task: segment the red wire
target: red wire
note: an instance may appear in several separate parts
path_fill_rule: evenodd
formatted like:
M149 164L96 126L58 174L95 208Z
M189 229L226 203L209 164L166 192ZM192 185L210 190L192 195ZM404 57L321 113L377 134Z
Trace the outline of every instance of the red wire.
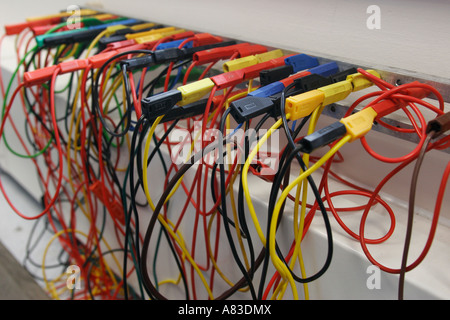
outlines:
M185 85L187 82L190 74L194 67L195 68L197 64L196 60L195 62L194 60L187 69L184 76L182 84Z
M37 219L44 215L48 213L57 199L61 185L63 173L62 170L62 152L61 145L58 132L55 132L56 147L58 150L59 158L61 165L59 169L59 178L54 195L43 211L38 214L34 216L28 216L24 215L21 211L17 209L9 198L0 179L0 188L6 200L14 212L24 219L31 220ZM5 111L0 128L0 136L3 136L6 119L8 119L11 108L16 96L21 90L24 84L20 83L13 93ZM55 96L51 95L51 107L52 121L54 126L56 127L55 111L54 104L54 97ZM52 78L52 83L51 88L55 87L54 86L54 82L56 78L58 70L56 71Z
M212 68L217 62L218 61L213 61L215 62L211 62L204 70L198 79L199 80L203 79Z
M450 170L450 166L448 164L444 173L440 188L439 190L432 222L429 235L424 248L418 258L412 263L406 267L406 271L410 271L419 265L423 261L431 246L437 225L441 205L446 184L447 183ZM368 249L363 237L365 230L365 224L368 214L368 209L366 209L361 219L360 230L359 232L361 237L360 242L364 253L371 263L379 267L383 271L396 274L400 272L400 269L388 267L380 263L373 257ZM415 157L404 162L398 166L384 178L376 188L377 193L395 174L396 174L414 160ZM429 150L435 146L433 145L426 150ZM373 201L373 196L369 202Z
M129 79L131 95L132 97L135 110L137 117L140 118L142 114L141 106L140 101L137 96L136 92L136 88L134 79L133 74L132 72L129 72ZM132 107L130 106L129 106L127 107Z
M367 77L372 81L377 84L383 89L387 88L390 90L385 90L368 94L356 100L347 111L345 117L351 114L357 105L367 99L378 95L378 97L371 101L365 108L372 106L384 99L392 99L396 101L407 101L419 119L421 124L421 128L417 127L413 118L405 108L404 110L415 128L415 132L419 135L420 141L412 151L406 155L394 158L386 157L379 154L370 148L367 142L366 137L362 137L360 140L366 151L373 157L381 161L389 163L399 163L417 155L423 144L425 138L426 122L423 115L413 103L417 103L439 114L442 114L444 106L444 102L441 94L434 88L428 85L415 82L406 84L396 87L374 76L360 68L358 71ZM409 88L420 88L425 89L433 93L437 98L439 102L440 108L437 108L430 104L420 99L400 93ZM390 126L390 129L398 131L411 132L411 130L398 129ZM378 122L384 125L383 122L378 119Z

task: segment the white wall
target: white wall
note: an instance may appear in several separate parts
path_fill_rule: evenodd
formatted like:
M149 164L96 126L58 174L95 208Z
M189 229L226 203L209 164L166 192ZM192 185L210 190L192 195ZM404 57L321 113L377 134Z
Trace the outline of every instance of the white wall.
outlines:
M2 25L22 21L24 17L48 14L57 10L63 10L72 4L94 6L110 12L217 34L233 38L329 57L336 57L349 62L359 62L364 65L393 67L446 78L450 76L450 61L447 54L450 48L450 41L448 37L450 33L450 1L444 0L423 1L417 0L317 0L313 1L303 0L249 0L245 1L235 0L222 1L200 0L185 1L181 0L136 0L132 1L114 0L70 0L56 1L46 0L38 1L0 1L0 21ZM366 23L370 15L366 12L369 5L378 5L381 10L381 30L368 30Z
M195 0L188 1L176 0L157 1L153 0L137 0L132 3L119 0L99 0L107 10L154 21L177 25L188 28L292 50L329 56L335 56L348 61L399 68L448 78L450 74L450 60L448 59L450 26L450 1L442 0L425 1L415 0L334 0L284 0L280 1L266 0L252 0L248 1L232 0L225 1ZM381 30L368 30L366 23L370 15L365 12L370 5L378 5L381 10Z
M70 5L78 2L75 0L62 0L58 1L52 0L42 0L38 1L26 0L18 0L14 1L0 1L0 22L2 29L4 25L18 23L24 21L26 17L30 17L48 15L53 13L56 11L64 10ZM84 3L84 0L80 1Z

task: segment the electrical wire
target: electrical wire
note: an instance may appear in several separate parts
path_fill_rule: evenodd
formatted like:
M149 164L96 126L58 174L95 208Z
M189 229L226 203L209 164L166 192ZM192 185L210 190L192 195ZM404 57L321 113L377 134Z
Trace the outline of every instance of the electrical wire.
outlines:
M416 163L412 177L410 189L410 193L408 205L408 215L406 232L405 237L405 242L402 257L399 278L399 289L398 296L399 300L403 300L404 283L407 263L407 259L411 240L413 223L414 212L415 204L415 197L418 180L420 170L425 154L426 149L427 149L432 138L435 132L431 130L427 135L423 145L417 158Z
M300 133L308 123L307 134L314 133L323 109L319 107L305 118L292 120L285 110L285 99L294 91L295 83L284 88L280 95L280 106L276 113L266 113L258 120L247 120L232 129L230 103L246 96L260 85L252 78L246 83L223 88L215 85L209 93L204 114L184 119L165 121L164 115L150 121L141 108L141 100L206 77L219 60L202 67L191 58L172 60L165 64L130 71L122 60L155 53L157 44L176 38L165 37L148 45L132 45L133 50L120 49L99 68L89 66L63 77L60 65L73 59L89 58L102 53L98 43L112 31L106 28L90 41L45 47L34 46L35 38L30 28L17 35L14 48L17 55L17 67L7 84L0 72L0 85L3 101L0 135L7 150L13 155L30 162L35 170L42 197L43 211L26 216L8 196L0 178L0 188L12 210L25 220L34 220L33 231L29 236L24 264L41 268L42 276L32 275L43 281L52 299L136 299L169 300L162 286L174 286L187 300L204 298L221 300L233 298L238 292L253 300L283 299L289 287L295 300L300 298L297 285L302 284L305 300L310 296L309 283L322 277L331 265L333 250L332 230L328 215L332 214L339 225L351 239L358 241L369 262L390 273L399 274L399 299L403 299L405 275L422 262L430 249L436 229L450 170L450 162L446 167L438 190L432 222L425 246L416 260L409 264L407 258L411 241L416 192L420 167L427 152L450 147L450 139L446 137L432 141L432 134L427 132L426 111L436 115L444 114L444 98L434 87L416 82L395 86L359 68L358 72L380 89L356 99L344 116L348 116L369 99L363 109L384 101L396 102L411 124L411 128L396 128L380 117L375 122L389 130L417 136L419 142L406 155L389 157L373 150L364 135L360 140L364 151L376 161L396 166L370 190L348 181L333 167L337 163L346 164L339 150L351 140L349 134L327 146L328 150L320 158L302 152ZM396 224L395 213L381 195L380 190L412 161L417 161L411 183L408 213L408 222L401 267L397 269L385 266L371 255L368 245L384 243L393 234ZM321 213L327 237L327 249L324 264L308 277L302 241L307 234L318 209ZM261 214L254 207L249 174L264 181L270 191L267 200L267 226L260 225ZM387 211L390 224L385 234L377 239L367 238L368 216L377 204ZM69 291L64 282L64 271L71 263L80 266L85 287L79 292ZM279 227L283 221L288 202L292 205L292 234L284 249L280 243ZM266 153L261 149L281 127L288 142L278 153ZM38 85L28 85L24 80L25 73L56 66L50 78ZM363 211L358 231L351 230L343 221L342 213ZM53 236L45 248L42 263L36 262L32 254L48 232ZM348 196L369 198L363 205L339 206L335 198ZM420 89L434 95L438 106L412 96L408 91ZM58 242L58 255L54 263L47 262L50 244ZM267 175L261 170L270 169L261 159L272 156L278 166ZM19 101L23 118L16 120L11 112L14 101ZM179 128L186 134L180 143L170 136ZM344 189L332 190L332 177L344 185ZM46 32L57 34L66 23L59 23ZM8 131L19 139L17 146L10 144ZM260 129L270 121L274 122L265 133ZM185 38L177 49L183 48L192 38ZM314 172L321 178L317 186L312 176ZM43 228L37 233L38 222L43 222ZM310 190L314 200L308 204ZM50 271L57 272L56 276L49 278ZM66 102L58 105L57 96ZM162 268L167 263L174 269ZM0 50L4 39L3 35L0 39Z

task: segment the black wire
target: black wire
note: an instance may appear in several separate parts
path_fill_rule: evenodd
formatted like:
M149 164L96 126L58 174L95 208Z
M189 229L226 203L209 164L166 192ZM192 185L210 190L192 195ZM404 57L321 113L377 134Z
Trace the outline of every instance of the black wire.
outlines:
M272 216L278 193L280 189L281 184L284 178L284 185L288 185L289 175L287 169L289 168L289 164L287 165L286 170L281 170L285 165L286 158L290 153L290 149L289 144L283 152L279 161L279 169L276 173L271 187L268 204L268 221L270 221ZM259 299L262 299L265 281L267 275L270 257L269 254L266 254L262 267L261 278L258 295ZM303 119L296 130L295 137L301 129L305 125L309 118L309 117ZM267 229L266 244L270 239L270 222L267 225ZM276 243L277 252L279 250L277 242ZM281 211L282 214L284 207L284 203Z
M288 267L293 277L297 282L304 283L310 282L315 280L325 273L331 263L333 252L333 240L331 227L327 212L319 192L315 183L310 174L307 179L307 180L313 192L322 214L326 228L328 243L328 250L326 260L322 268L314 275L304 279L295 275L289 267ZM299 163L303 171L308 170L300 154L301 145L296 145L289 129L285 112L285 98L286 92L290 90L294 85L294 83L284 89L281 94L280 108L283 126L289 145L292 148L292 152L286 162L285 166L281 170L280 175L285 170L287 170L287 163L290 163L295 157ZM287 265L283 257L281 260Z
M130 234L131 230L131 213L135 214L134 215L136 226L136 232L139 233L139 216L134 201L136 197L137 187L134 187L134 156L137 151L136 144L137 135L139 134L139 129L142 124L142 131L144 135L147 130L149 125L148 122L143 123L145 119L141 117L137 122L135 131L133 131L130 150L132 151L130 154L130 158L128 171L130 184L130 212L125 215L125 235L124 252L125 252L123 264L123 279L125 288L127 282L125 276L127 272L127 258L128 242L130 241L131 248L134 246L137 256L138 266L136 266L137 273L139 271L140 259L139 238L134 242ZM122 200L124 207L124 212L127 213L126 202L126 196L125 198L122 193ZM128 293L125 289L125 299L128 299ZM153 299L151 292L147 291L147 294Z
M243 226L244 230L248 233L249 241L248 239L249 244L249 248L251 256L252 270L254 269L254 254L252 254L254 251L250 234L246 221L245 207L244 202L244 195L243 184L242 179L239 179L238 200L238 207L239 221ZM253 132L252 130L249 138L247 133L244 148L244 159L248 159L249 149L249 141L254 141L254 139L259 139L259 135L258 137L257 134L266 121L272 116L267 112L259 121L256 125ZM263 258L267 256L266 248L262 249L263 254ZM245 164L245 163L241 165L241 173ZM247 120L247 128L249 127L249 123Z
M143 91L146 91L148 88L148 92L146 96L149 97L153 95L155 90L156 86L163 76L166 75L169 68L168 64L156 77L145 86L144 85ZM188 60L181 61L177 64L172 67L172 71L173 71L190 63L192 59L188 59Z
M105 120L102 116L102 111L99 105L99 93L98 91L100 78L103 72L108 65L115 60L123 56L131 54L142 54L140 53L148 54L152 54L154 51L146 50L132 50L123 52L116 55L107 60L99 69L97 75L93 81L92 90L92 114L99 118L102 123L105 130L111 135L116 137L120 137L124 136L128 132L131 125L131 103L127 107L125 116L127 120L125 129L121 132L117 133L118 127L113 130L111 130ZM122 63L122 72L126 80L127 77L126 72L126 65ZM126 90L129 91L129 88Z
M175 119L171 124L159 140L160 141L155 141L155 147L150 154L147 160L147 166L149 166L152 160L157 152L160 158L161 163L165 172L168 172L165 161L161 152L160 148L162 144L178 123L179 119ZM142 153L138 151L137 155L137 170L139 177L143 177L143 170L142 163L143 165ZM142 145L145 135L141 135L141 137L138 145ZM143 189L142 179L138 180ZM155 136L152 138L156 140ZM138 149L141 150L142 148Z
M131 167L130 172L130 188L131 192L130 199L130 208L134 213L136 222L138 220L138 216L136 206L136 199L135 195L140 184L142 187L142 179L138 179L138 183L134 187L134 153L130 162ZM133 106L130 95L130 87L125 64L122 64L122 75L124 80L127 103L128 106L127 111L127 128L123 131L126 132L130 129L131 117L131 110ZM147 161L148 166L155 153L158 153L165 172L168 172L164 159L160 150L160 146L170 132L176 125L178 120L174 122L159 142L156 142L156 146L153 150ZM162 227L161 230L165 235L176 260L176 262L181 271L181 264L178 260L168 234ZM142 156L141 152L137 152L138 172L138 176L142 177ZM150 92L152 92L156 83L165 74L162 72L154 79L150 83L151 88ZM136 139L134 134L140 129L141 121L138 121L133 134L134 141L132 150L135 150ZM136 150L141 150L141 147L144 134L141 134L139 140L138 146ZM136 233L136 242L135 240L136 251L139 252L139 240L138 233ZM188 297L187 282L182 271L181 273L183 277L183 282L185 286L187 298ZM176 66L174 69L181 67L187 63L187 61ZM150 123L146 121L146 127L144 131L147 132ZM130 219L128 219L127 228L126 230L129 231L129 227ZM125 265L124 272L126 272L126 259L124 262ZM151 296L151 294L147 289L147 293ZM122 122L125 117L120 120ZM156 136L152 138L156 140ZM96 82L98 83L98 77ZM126 238L128 242L128 236Z
M213 203L217 203L218 193L216 189L216 174L213 174L217 172L217 167L219 167L219 163L224 160L227 153L227 151L224 151L220 159L213 164L212 168L212 172L210 182L211 194L213 201ZM221 207L221 205L218 205L217 208L218 211L227 222L234 228L236 228L235 222L229 217L224 215L223 214ZM244 238L246 238L250 236L250 235L245 232L245 231L241 229L240 231ZM236 142L232 142L233 148L235 150L239 148L239 147ZM231 109L227 109L224 113L223 117L225 117L229 114L230 110ZM223 132L224 128L220 128L221 132Z
M91 139L93 139L93 143L86 143L86 158L84 159L86 168L87 176L89 183L90 183L94 182L91 176L92 172L88 169L94 168L90 165L90 159L95 160L91 154L91 150L90 145L93 145L97 150L98 151L97 143L96 142L97 133L98 128L94 127L91 121L91 125L88 125L86 129L87 134L86 137L86 141L91 141ZM97 163L103 159L97 159Z
M131 199L130 207L134 214L136 221L139 221L137 209L134 202L136 197L136 193L139 187L142 186L142 169L138 174L138 182L134 183L134 157L137 156L138 168L143 166L140 165L142 158L141 152L143 140L149 128L151 123L142 117L143 118L139 119L132 137L131 146L132 153L130 154L129 175ZM167 240L170 249L174 257L176 263L181 273L184 286L185 287L186 297L188 297L188 290L187 279L182 271L182 267L166 229L161 232L163 232ZM143 263L139 254L140 250L139 245L139 231L136 235L135 245L138 256L138 264L139 266ZM167 132L160 140L158 143L157 150L170 132L175 126L177 122L174 122ZM126 233L129 234L130 230L130 215L128 215L126 222ZM144 287L151 298L156 299L154 295L144 283ZM148 166L155 153L155 148L147 161ZM124 261L124 274L126 271L126 261ZM137 135L140 133L139 141L137 143ZM142 132L138 131L142 124ZM167 170L164 165L164 169L167 175ZM126 236L125 240L128 241L129 237ZM139 269L137 266L138 271L142 273ZM129 246L125 246L126 249Z
M211 195L213 202L214 203L216 203L218 198L218 194L216 188L217 188L216 184L216 174L212 174L211 177L210 181ZM222 212L221 205L217 205L217 211L221 214L224 219L227 220L230 225L234 228L236 228L236 225L234 221L229 217L225 217ZM218 162L215 162L212 168L213 173L217 172L219 164ZM241 229L240 232L243 236L243 238L247 238L247 234ZM228 152L224 151L223 157L225 157L227 153ZM236 150L238 146L234 145L234 150Z
M142 277L145 284L154 294L159 300L166 300L167 298L157 291L149 277L147 266L145 262L148 254L150 241L157 219L158 215L164 204L167 198L176 184L183 176L197 161L203 157L203 155L217 149L217 142L212 142L197 153L191 156L190 160L184 163L169 181L160 198L151 217L146 230L143 241L141 265ZM236 282L232 287L228 289L217 297L216 300L223 300L228 298L246 284L247 280L243 277ZM263 250L256 259L255 268L249 270L250 277L254 273L256 269L262 262L264 255ZM222 142L230 143L230 141L226 139Z
M52 229L48 228L49 222L47 218L43 219L39 219L35 220L32 227L27 240L24 259L22 264L27 271L32 275L34 279L44 281L44 278L36 275L29 269L27 265L28 263L37 268L42 268L42 262L35 262L31 256L33 251L35 250L40 242L44 240L44 236L46 232L53 233ZM63 248L58 256L60 260L57 264L45 265L46 269L61 268L65 268L69 265L68 260L62 261L61 260L63 254L66 253L64 249ZM38 224L42 222L44 225L37 237L32 241L37 230Z
M233 257L247 282L249 286L250 292L253 299L256 300L256 293L253 284L252 278L241 261L235 246L234 241L232 237L231 231L228 223L224 223L226 233ZM225 180L225 170L223 161L223 143L219 142L218 145L220 158L222 156L222 160L219 159L220 190L221 194L222 210L222 214L226 220L228 216L227 213L226 191ZM229 113L231 109L229 107L224 113L221 120L220 128L220 132L224 133L225 122ZM244 226L244 231L247 235L247 241L251 241L250 234L246 231ZM255 260L252 253L251 261ZM253 265L252 265L250 269L253 269ZM252 245L248 246L252 248ZM220 138L222 139L222 135Z

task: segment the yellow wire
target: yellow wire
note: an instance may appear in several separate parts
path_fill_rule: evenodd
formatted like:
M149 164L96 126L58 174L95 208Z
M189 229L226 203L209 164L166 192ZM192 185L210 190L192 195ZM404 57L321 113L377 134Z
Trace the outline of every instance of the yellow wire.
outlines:
M321 158L313 165L305 171L300 174L296 179L285 188L281 194L279 199L275 205L273 214L269 229L270 240L269 243L269 252L273 264L284 280L288 281L291 287L294 299L298 299L298 296L294 279L285 265L278 256L275 249L276 224L282 206L287 197L292 189L312 173L319 168L332 156L346 143L352 138L348 135L346 135L340 140Z
M79 47L80 43L75 43L72 48L70 52L68 53L63 57L59 57L58 62L61 62L67 60L75 55L75 54ZM56 56L59 56L59 52L58 55Z
M171 284L178 285L181 279L181 272L176 280L168 279L160 281L158 284L160 286L167 284Z
M216 215L217 215L217 211L215 211L211 216L211 217L208 223L207 233L208 237L206 243L208 247L208 251L209 253L210 259L215 269L223 280L231 287L233 287L234 283L226 277L226 276L223 272L219 267L217 263L217 262L213 256L210 244L210 236L211 232L212 224ZM249 290L249 286L242 288L238 289L238 291L245 292Z
M123 85L123 81L121 77L115 77L112 84L111 85L105 93L105 100L106 100L103 112L106 113L108 112L110 103L113 98L115 93L120 85Z
M211 299L215 299L210 288L207 282L197 264L194 260L189 253L187 249L184 245L184 243L170 227L167 222L162 215L163 214L158 214L158 219L159 221L163 226L168 231L175 241L179 244L180 248L184 253L186 257L190 263L194 268L198 274L207 291L208 294Z
M252 219L258 235L263 245L266 246L266 239L264 233L261 228L257 215L254 208L249 190L248 181L248 173L250 165L260 148L267 140L282 124L282 119L280 119L261 137L256 146L250 153L246 161L242 170L241 175L242 182L244 194L247 203L248 209ZM289 115L286 116L289 117Z
M270 129L260 138L256 146L250 153L245 163L241 173L241 176L244 193L249 211L253 221L256 230L263 245L266 246L266 239L264 234L262 230L256 213L253 204L249 190L248 181L248 173L249 167L254 158L262 146L272 134L276 130L283 124L283 120L279 119L278 121L274 123ZM283 292L283 287L284 285L282 281L276 289L276 293ZM289 119L290 114L287 114L285 118ZM293 297L298 298L296 292Z
M86 57L86 58L89 57L92 50L97 44L100 39L106 34L108 33L108 30L106 29L104 30L96 36L96 38L91 42L89 47L87 48Z
M178 279L168 279L158 282L158 285L171 284L178 285L181 279L182 274L180 272L177 278ZM178 233L180 237L180 241L182 241L183 245L183 247L185 247L185 243L181 233L178 229L176 233ZM175 226L173 223L173 222L168 219L167 218L167 222L172 228L173 231ZM184 252L183 251L182 258L182 262L186 261Z
M296 243L294 249L293 258L290 263L290 267L291 271L294 267L296 262L296 256L298 259L300 268L303 278L306 278L306 274L303 257L301 249L301 243L303 235L304 223L306 212L306 207L308 191L308 181L305 179L297 185L296 195L294 204L294 234ZM310 123L308 128L307 135L312 134L315 130L319 116L323 110L324 106L315 109L312 114L310 119ZM309 298L309 292L308 283L303 284L305 299L308 300ZM305 153L303 156L303 160L305 167L309 167L309 154ZM300 194L302 194L300 220L298 220L298 210ZM283 293L287 286L284 286ZM297 220L299 222L297 225Z
M78 129L81 122L82 116L80 112L77 116L77 104L81 89L81 80L83 77L84 71L82 71L78 81L74 97L74 101L70 124L68 137L67 160L69 164L68 167L68 180L73 192L77 191L75 185L73 178L77 178L81 181L83 181L83 176L81 168L78 161L76 161L78 157L78 153L86 142L82 140L80 145L77 143L79 135ZM89 213L89 207L86 201L82 201L77 197L76 202L88 220L92 222ZM42 268L45 266L45 256L46 258L48 248L53 241L54 241L63 231L56 234L49 243L45 250ZM86 55L88 56L95 45L104 33L100 33L97 37L91 44ZM57 294L53 284L49 284L45 275L45 271L43 268L44 280L48 285L48 289L54 294ZM107 271L110 275L112 280L117 284L115 277L114 278L109 265L105 264ZM86 187L82 187L79 192L82 193L85 199L87 198ZM74 46L70 53L64 58L67 59L77 50L77 46ZM115 79L110 89L112 89L111 98L114 93L114 89L118 87L114 85L118 81ZM120 270L120 264L113 253L113 258ZM75 161L75 165L76 173L72 172L72 165ZM74 154L72 154L71 147L72 142L74 142ZM109 79L112 69L111 67L107 75ZM110 99L109 99L106 107L108 107ZM84 234L80 231L74 231L82 234ZM109 246L103 238L103 240L109 248ZM72 156L74 156L74 161L72 161ZM92 92L89 90L88 95ZM127 139L128 144L129 146L129 139ZM116 78L120 80L120 76ZM105 81L105 86L107 82Z
M44 250L42 263L41 268L43 276L43 280L46 285L47 290L52 293L55 293L54 286L53 289L49 287L51 282L48 281L45 270L45 262L48 251L50 246L61 234L66 233L77 233L87 238L89 236L81 230L63 229L54 234L49 241L46 246ZM104 261L105 266L113 281L117 284L115 279L108 264ZM117 266L121 273L121 265L116 258L114 254L112 254L114 260ZM106 240L103 238L102 240L109 251L111 248ZM59 299L59 296L54 296L53 299Z
M240 231L240 227L236 205L234 194L234 187L233 189L234 182L240 170L235 170L229 185L230 202L234 220L236 233L246 268L249 269L250 267L246 251L245 246L242 239L242 235ZM251 86L249 86L248 92L244 92L233 96L226 101L225 108L228 109L231 102L235 100L243 97L247 95L251 90ZM228 167L230 171L232 167L231 156L231 148L230 144L227 144L227 156L229 165ZM230 119L229 114L226 119L226 132L229 132L230 124Z
M116 77L113 81L112 85L110 87L105 93L106 100L104 109L104 113L107 113L110 105L115 93L120 85L124 83L121 81L121 77ZM125 135L126 143L127 141L128 153L132 152L131 151L131 146L129 138L129 135ZM119 172L126 172L127 170L128 164L125 164L125 167L121 168L116 168L115 170ZM126 106L124 109L124 113L126 111L125 110Z
M86 70L81 70L78 80L74 96L73 107L70 124L69 126L67 154L66 158L68 163L72 163L71 158L71 148L72 140L70 137L76 136L72 141L77 141L78 135L79 124L81 120L81 111L76 120L75 119L77 110L78 100L81 95L81 84ZM72 169L70 165L68 165L69 186L70 185L73 193L76 189L72 179ZM82 171L79 165L78 161L75 161L78 173L78 177L83 177ZM82 145L79 146L75 146L73 150L78 151L84 146ZM84 187L81 191L84 197L88 198ZM92 149L95 153L95 149L92 145L90 140L89 142ZM81 203L77 200L78 205L82 208ZM84 145L85 140L80 142ZM98 76L98 70L96 74ZM88 93L90 93L90 88ZM75 129L73 128L75 124ZM76 158L76 152L75 155Z
M344 144L351 138L345 137L321 159L309 169L301 174L284 190L281 197L276 205L270 226L270 238L269 251L274 265L284 280L289 282L291 286L294 298L298 300L298 296L294 279L285 265L278 257L275 251L275 239L277 222L281 206L291 190L296 186L300 187L305 178L318 168L333 154ZM272 134L276 130L282 125L282 119L280 119L263 135L254 149L250 153L244 165L241 175L244 193L249 211L254 223L257 232L263 245L266 246L266 240L263 232L260 226L251 198L248 185L248 170L251 162L260 148ZM299 257L301 265L303 265L303 261L301 257L300 243L301 235L300 231L303 227L302 223L296 233L297 239L295 255ZM306 206L307 185L304 183L303 194L303 206ZM314 128L317 117L321 110L315 112L313 124L310 130ZM276 289L278 294L283 292L284 283ZM299 220L303 221L305 210L302 208L302 218ZM289 120L289 114L285 116Z
M162 120L163 116L158 116L151 127L149 132L147 138L144 151L143 160L143 181L144 191L147 198L147 200L153 212L155 210L155 206L151 197L149 190L148 183L148 178L147 180L148 173L147 160L149 155L149 151L151 142L152 139L151 139L157 126L160 122Z
M70 164L74 162L72 162L72 156L71 149L72 141L78 141L78 131L80 120L81 122L82 113L80 112L75 120L77 110L78 96L80 95L81 87L81 79L85 71L82 71L78 82L76 91L74 97L74 101L72 110L68 136L67 141L67 151L66 160L68 164L67 169L68 170L69 184L73 192L75 193L76 189L75 185L73 181L72 167ZM86 212L83 204L79 199L75 200L85 216L89 216L88 215L89 208L87 202L83 202L86 206ZM75 161L75 164L77 171L77 178L78 176L81 182L83 174L78 161ZM83 195L86 200L87 197L86 190L84 186L80 191ZM73 149L76 151L80 150L82 146L75 145ZM74 139L70 138L74 136L76 137ZM75 152L75 160L77 156ZM81 141L82 144L86 141Z
M177 285L180 282L181 278L181 273L180 273L177 279L168 279L158 282L159 285L169 284L173 284ZM179 238L182 243L184 248L186 245L184 239L179 229L175 232L181 237ZM171 220L167 219L166 220L167 222L171 227L173 231L175 227L175 225ZM186 260L184 252L183 251L182 257L180 258L182 258L181 262L183 262Z
M171 235L180 246L186 256L186 257L197 272L207 291L210 298L214 298L210 288L203 275L201 271L194 260L189 253L182 240L174 232L170 227L165 218L160 214L158 214L158 220ZM149 150L151 142L151 138L157 126L160 122L164 116L159 116L154 122L149 132L145 146L144 150L144 154L143 175L143 180L144 192L146 196L148 203L154 212L155 208L149 192L147 173L148 175L146 159L148 159ZM169 199L168 197L166 201Z
M148 135L144 149L143 160L144 158L143 169L143 182L144 192L148 201L149 205L154 212L155 206L152 199L149 191L148 178L148 169L146 161L148 157L151 143L151 138L155 132L156 128L164 116L159 116L153 123L149 131ZM191 257L184 246L181 246L183 250L186 250L185 254L188 259L194 266L201 277L203 282L203 276L200 271ZM170 198L175 192L181 183L182 179L181 177L165 201L167 202ZM232 101L246 95L248 93L243 93L234 96L226 101L226 106ZM196 141L200 132L199 132L194 140L191 145L191 153L193 149ZM158 218L160 221L164 219L159 214ZM209 117L210 120L213 117L215 113L212 113ZM174 280L167 280L167 282L174 283ZM209 289L207 283L204 281L204 285ZM218 107L217 109L213 112L218 112ZM219 274L223 274L220 271ZM172 230L168 232L173 232ZM238 225L235 227L238 228ZM237 216L234 217L237 218Z
M250 267L250 265L248 260L246 251L244 243L242 239L242 235L240 231L240 226L236 206L234 194L234 187L233 189L234 182L238 176L239 170L236 170L231 179L229 188L230 200L233 216L233 221L234 219L236 233L238 240L239 245L243 256L244 262L248 270ZM231 168L231 163L230 166Z
M148 170L146 160L144 160L148 158L152 137L155 131L157 126L160 122L163 116L159 116L154 122L151 127L149 131L144 150L143 178L144 191L150 206L153 211L155 207L151 198L148 188L148 178L147 174ZM186 158L187 161L194 150L195 144L198 140L201 135L201 130L198 130L197 134L191 143L190 151ZM184 174L177 182L166 199L165 202L169 201L172 196L178 189L182 182Z
M78 131L82 117L81 111L76 118L77 104L78 100L81 90L81 80L83 77L85 70L81 71L77 86L76 92L74 96L74 101L70 124L69 128L68 141L67 156L66 156L68 164L72 163L71 158L72 158L71 147L72 141L78 141L79 136ZM74 153L74 160L76 168L78 173L78 177L82 180L82 170L79 164L77 153ZM75 192L75 186L73 181L72 168L69 164L68 168L69 184L71 186L72 192ZM113 85L106 93L107 96L111 93L111 98L115 91L111 91L117 89L116 83L120 84L120 76L114 79ZM83 205L77 198L76 202L86 216L88 216L88 208L87 201L83 204L86 205L87 209L83 209ZM109 80L111 74L113 67L109 67L105 80L105 85ZM80 151L86 141L81 141L81 145L75 145L73 149L76 151ZM84 186L80 191L83 195L86 200L87 197L86 189ZM95 155L96 151L90 140L90 147ZM127 140L128 149L130 149L129 138L130 137L126 136ZM125 171L127 168L120 169L119 167L118 171ZM69 137L76 136L73 140ZM125 102L124 107L125 109Z

